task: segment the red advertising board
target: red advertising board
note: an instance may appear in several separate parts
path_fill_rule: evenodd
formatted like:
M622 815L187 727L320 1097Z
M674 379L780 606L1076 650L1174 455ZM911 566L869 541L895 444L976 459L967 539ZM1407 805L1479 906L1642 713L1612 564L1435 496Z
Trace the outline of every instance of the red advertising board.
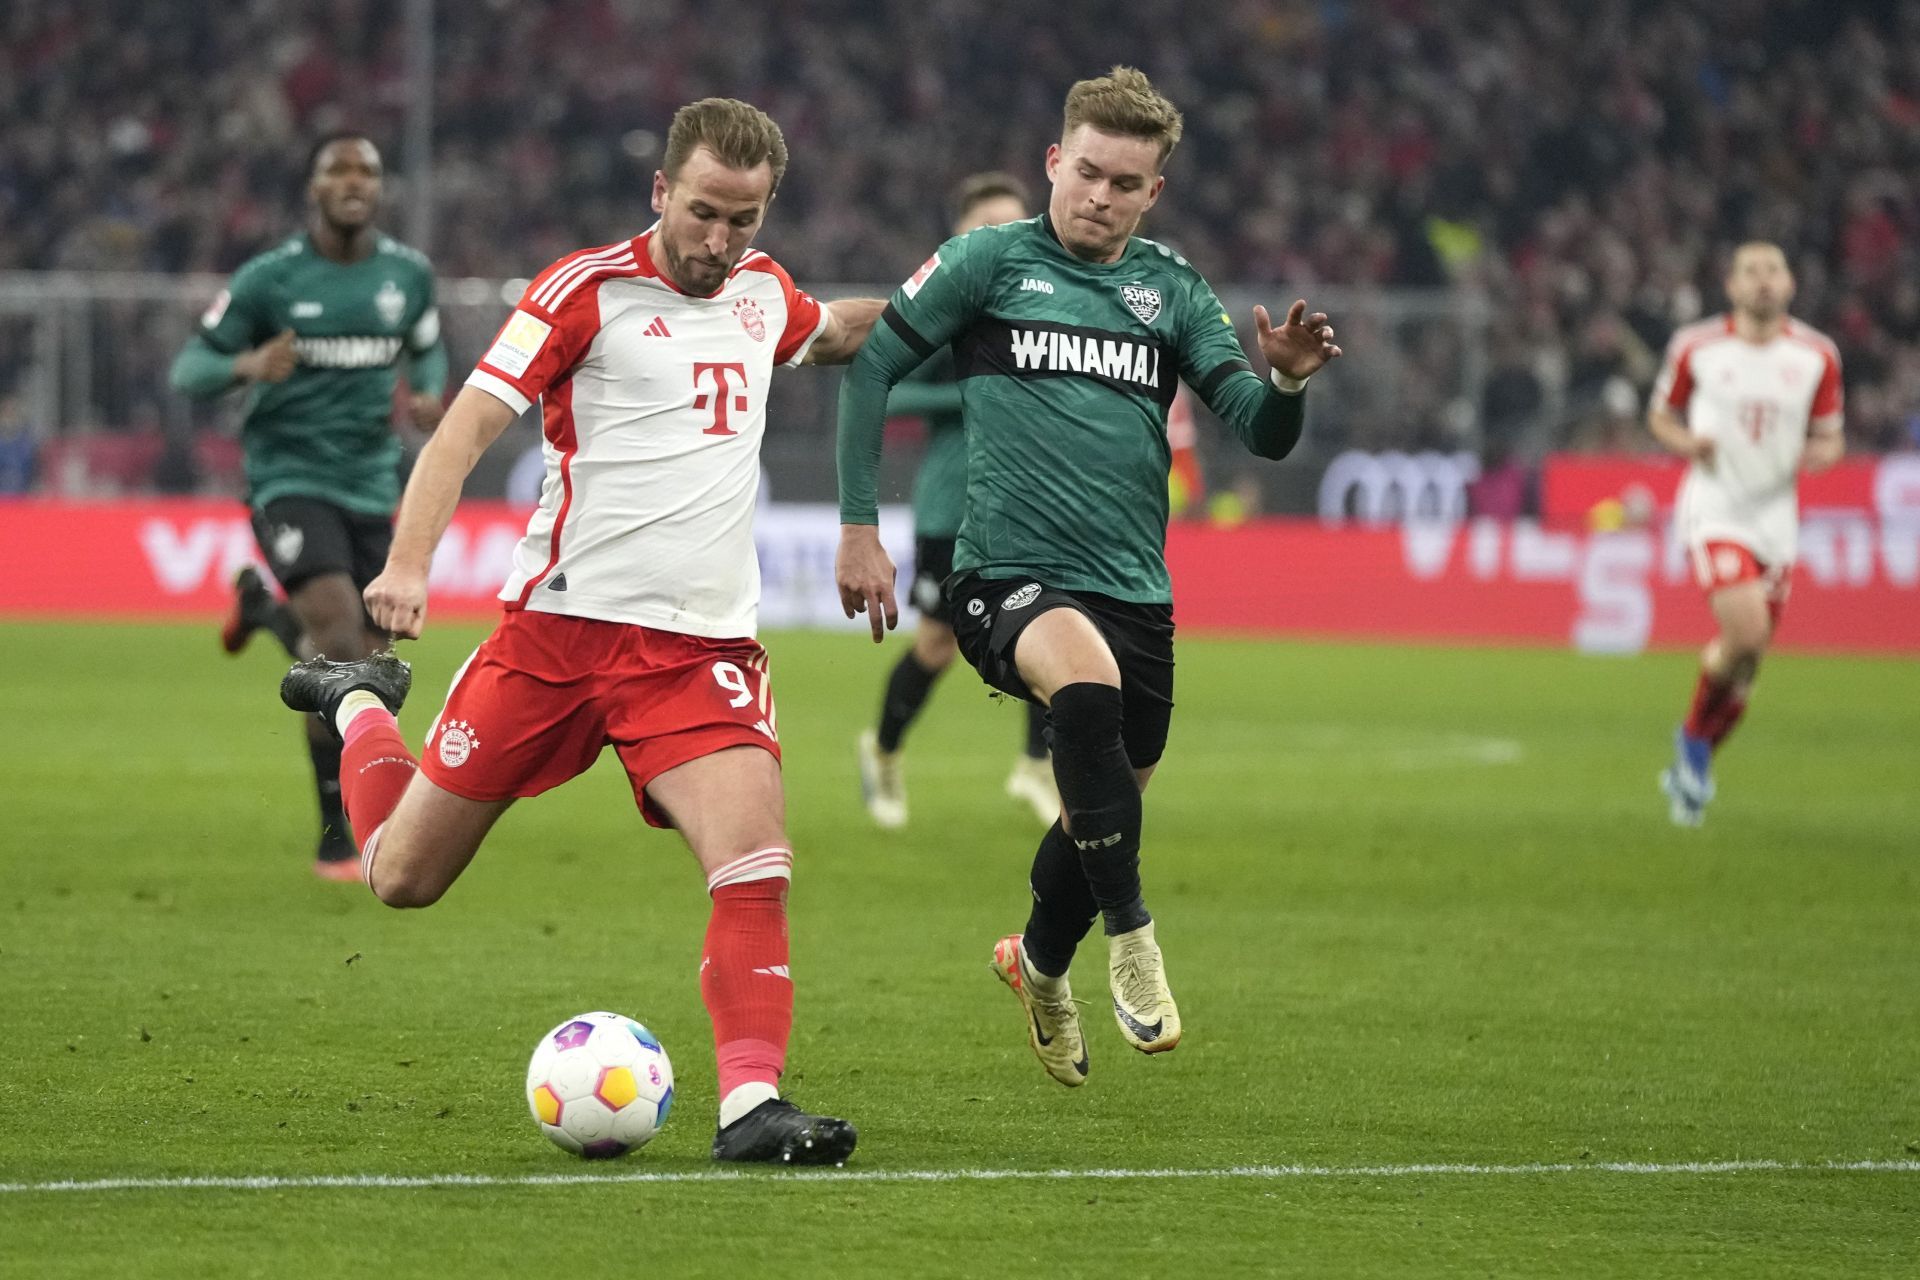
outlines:
M1698 643L1710 629L1707 609L1691 581L1685 552L1664 524L1613 532L1493 521L1360 528L1289 519L1259 521L1232 529L1176 524L1167 547L1183 629L1274 635L1541 643L1610 651ZM230 502L166 501L84 504L27 500L0 503L0 616L217 617L226 605L232 573L257 555L245 513ZM1808 511L1782 648L1920 653L1920 519L1884 518L1873 510ZM831 583L832 548L839 532L832 507L775 505L760 515L766 625L841 625ZM435 560L430 604L435 618L492 616L510 549L523 530L524 514L502 504L470 503L463 505Z
M1536 642L1610 652L1701 643L1713 626L1704 599L1693 584L1684 547L1667 527L1605 532L1557 530L1524 521L1357 527L1291 520L1259 522L1236 530L1179 528L1167 547L1176 591L1176 617L1182 626L1253 633L1397 640ZM1920 523L1886 524L1863 516L1805 521L1792 598L1776 643L1786 649L1874 652L1920 652Z
M1671 456L1561 454L1547 457L1541 468L1541 515L1549 524L1584 523L1598 505L1609 500L1634 502L1636 493L1645 494L1658 510L1671 510L1687 464ZM1848 459L1823 472L1802 477L1798 485L1804 511L1853 510L1872 513L1885 519L1920 518L1920 454L1898 454L1881 457Z

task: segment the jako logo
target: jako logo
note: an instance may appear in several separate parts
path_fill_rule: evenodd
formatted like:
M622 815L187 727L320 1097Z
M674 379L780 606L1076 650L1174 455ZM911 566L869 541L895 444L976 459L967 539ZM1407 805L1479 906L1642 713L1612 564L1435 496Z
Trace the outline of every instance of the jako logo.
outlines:
M1054 287L1050 282L1035 278L1024 278L1020 286L1022 291L1033 291L1051 295L1055 292Z

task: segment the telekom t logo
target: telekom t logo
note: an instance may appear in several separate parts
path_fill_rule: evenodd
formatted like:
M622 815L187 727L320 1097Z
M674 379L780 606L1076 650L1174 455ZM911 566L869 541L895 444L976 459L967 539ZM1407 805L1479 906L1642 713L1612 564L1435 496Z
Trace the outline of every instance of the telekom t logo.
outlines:
M692 366L696 388L703 387L703 378L710 380L712 392L702 391L694 397L694 408L702 410L712 407L714 412L713 424L701 433L712 435L734 435L738 433L729 426L729 411L744 413L748 410L749 400L744 391L746 385L745 368L743 362L697 362ZM737 380L737 394L729 382L729 373Z

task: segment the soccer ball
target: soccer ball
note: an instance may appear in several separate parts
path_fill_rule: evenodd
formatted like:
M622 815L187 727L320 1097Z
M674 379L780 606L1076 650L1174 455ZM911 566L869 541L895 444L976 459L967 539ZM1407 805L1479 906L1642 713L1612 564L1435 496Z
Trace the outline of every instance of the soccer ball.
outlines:
M660 1041L644 1025L621 1015L604 1011L584 1013L557 1026L540 1040L530 1060L525 1088L529 1107L542 1132L562 1149L589 1159L614 1158L646 1144L667 1121L673 1097L672 1067Z

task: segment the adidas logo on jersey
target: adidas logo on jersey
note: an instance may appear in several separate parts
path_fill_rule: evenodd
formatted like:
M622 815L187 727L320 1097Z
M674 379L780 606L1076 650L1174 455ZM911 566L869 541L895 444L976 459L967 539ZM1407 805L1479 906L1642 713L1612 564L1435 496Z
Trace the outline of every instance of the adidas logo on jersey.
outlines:
M643 331L646 336L667 337L672 336L661 316L655 316L652 321Z

